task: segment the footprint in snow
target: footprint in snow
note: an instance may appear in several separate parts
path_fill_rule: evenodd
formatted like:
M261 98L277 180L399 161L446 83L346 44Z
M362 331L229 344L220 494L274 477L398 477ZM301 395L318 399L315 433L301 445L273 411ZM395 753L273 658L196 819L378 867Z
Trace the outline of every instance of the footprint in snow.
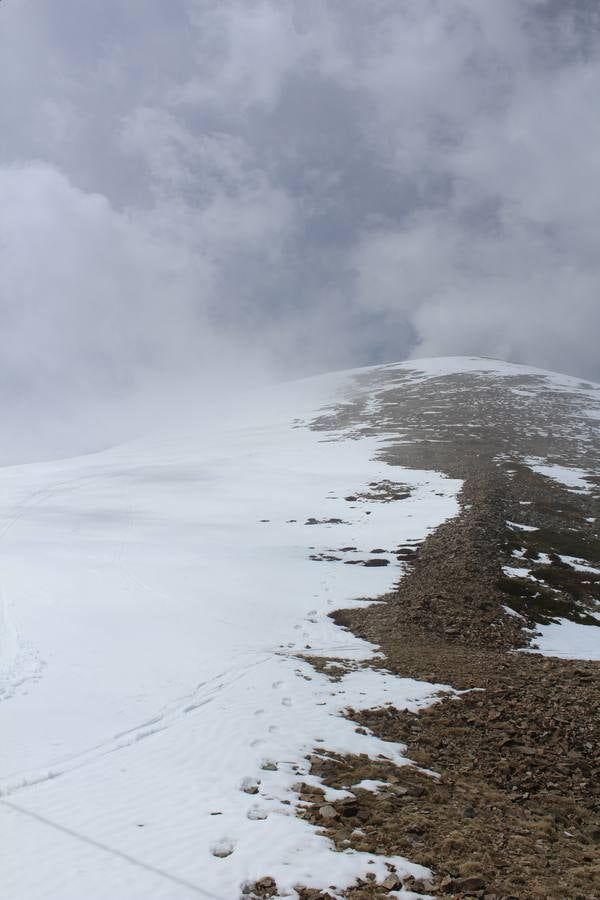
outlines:
M252 806L247 813L247 818L251 820L257 821L264 820L268 818L268 813L264 810L256 806Z
M252 777L247 777L242 780L240 786L240 790L247 794L253 795L258 794L259 790L260 780Z
M292 706L292 702L291 698L287 697L284 697L281 702L283 706L290 707Z
M272 687L274 689L276 689L282 686L283 682L282 680L278 680L278 681L273 682Z
M231 855L235 848L234 843L227 838L224 838L210 845L210 851L213 856L219 858L225 858Z

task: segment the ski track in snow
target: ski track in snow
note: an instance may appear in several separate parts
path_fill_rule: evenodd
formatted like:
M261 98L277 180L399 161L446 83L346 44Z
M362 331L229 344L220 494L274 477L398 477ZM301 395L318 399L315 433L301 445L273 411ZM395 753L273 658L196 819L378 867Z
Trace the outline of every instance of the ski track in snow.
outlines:
M388 591L403 572L392 551L399 545L418 542L456 511L459 483L436 473L390 468L373 458L384 439L314 432L301 425L354 387L348 372L279 387L190 433L153 438L78 459L0 469L0 730L0 814L3 849L0 877L10 900L138 900L175 900L197 896L236 899L242 884L270 874L290 897L296 884L342 889L369 871L384 879L391 867L422 877L427 871L404 860L354 852L334 853L328 840L294 814L296 781L309 780L307 755L315 750L382 755L404 765L403 747L358 732L342 711L387 703L414 710L432 702L443 687L398 678L376 667L378 649L333 624L327 613ZM467 370L514 371L495 361L449 360L415 361L413 380ZM410 498L392 503L352 502L344 499L389 476L412 487ZM372 548L385 548L390 565L373 569L308 558L353 546L364 559ZM347 674L335 683L298 656L314 654L343 659ZM341 519L341 524L304 524L310 519ZM570 389L570 379L556 380L556 389Z

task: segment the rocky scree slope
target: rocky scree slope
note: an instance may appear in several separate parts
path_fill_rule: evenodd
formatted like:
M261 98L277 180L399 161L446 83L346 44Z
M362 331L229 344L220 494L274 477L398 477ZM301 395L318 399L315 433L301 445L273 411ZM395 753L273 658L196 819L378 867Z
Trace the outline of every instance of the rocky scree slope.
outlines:
M464 480L460 515L442 525L422 545L396 548L409 570L395 590L370 607L336 612L334 621L382 647L387 668L404 676L450 684L466 693L445 699L419 714L385 709L349 714L366 729L384 739L404 742L413 761L440 776L435 778L414 767L394 768L382 760L315 754L312 770L335 788L377 782L378 789L354 789L356 803L341 805L335 818L322 822L319 791L305 791L305 816L323 828L339 847L400 854L434 869L433 881L403 881L403 888L431 896L506 898L600 898L599 748L600 744L600 530L600 387L576 380L488 360L440 360L380 368L356 375L356 395L312 422L317 430L386 436L382 458L391 465L430 468ZM585 631L596 661L550 657L533 652L548 626L570 635L556 650L565 657L583 655L577 645ZM399 886L364 882L347 893L353 898L379 896Z

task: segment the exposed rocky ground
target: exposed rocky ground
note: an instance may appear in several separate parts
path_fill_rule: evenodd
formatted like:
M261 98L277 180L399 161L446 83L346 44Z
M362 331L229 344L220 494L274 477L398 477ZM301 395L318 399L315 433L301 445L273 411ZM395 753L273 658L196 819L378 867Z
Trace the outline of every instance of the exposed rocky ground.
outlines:
M533 644L536 624L567 618L595 629L600 601L600 575L565 562L564 556L585 561L592 568L600 563L600 444L595 420L588 418L589 386L557 392L540 377L496 377L477 373L420 380L394 370L382 382L375 406L355 400L330 411L314 424L314 428L390 435L383 456L390 464L433 469L464 479L460 515L437 530L419 547L394 548L407 573L382 604L335 613L336 622L382 647L386 667L401 675L448 684L465 693L450 695L419 715L388 708L347 715L382 738L404 743L414 764L398 768L383 760L341 757L320 750L312 759L312 770L329 786L349 789L355 798L328 805L319 789L303 787L303 815L327 832L339 850L350 847L374 853L400 854L435 871L433 881L399 883L392 873L382 885L366 882L347 892L351 898L383 897L400 888L431 896L505 898L600 898L600 664L516 652ZM573 490L531 470L531 458L586 470L587 490ZM391 482L373 487L373 497L401 502L401 487ZM259 896L276 896L275 884L256 888ZM329 894L306 890L302 900L326 898ZM356 788L363 780L381 782L380 787ZM344 548L329 561L347 561Z

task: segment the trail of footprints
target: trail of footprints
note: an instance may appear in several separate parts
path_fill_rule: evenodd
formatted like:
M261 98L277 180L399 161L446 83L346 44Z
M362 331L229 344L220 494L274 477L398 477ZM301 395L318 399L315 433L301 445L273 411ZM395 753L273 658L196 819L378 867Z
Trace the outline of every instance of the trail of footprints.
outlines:
M223 836L212 844L210 848L212 855L218 858L227 858L235 851L235 842L227 836ZM261 796L262 778L255 776L247 776L239 783L239 791L251 796ZM247 818L252 821L265 821L269 815L269 810L263 805L256 803L250 806L246 814ZM260 767L262 772L277 772L280 764L271 758L264 758ZM285 681L280 679L273 682L271 686L272 690L279 691L285 687ZM293 702L290 696L283 696L280 700L281 705L288 708L293 707ZM269 724L266 728L266 732L271 735L277 734L280 730L279 725ZM251 741L250 746L254 748L267 742L263 739L257 738ZM256 717L264 716L266 712L265 708L259 707L253 712ZM308 678L300 669L296 669L294 673L297 677ZM303 774L300 768L294 764L293 769L299 774ZM210 815L217 816L223 813L213 811ZM317 610L313 610L309 615L316 615ZM268 801L269 797L265 795L262 799Z
M351 559L346 562L364 565L387 565L390 560L380 555L395 556L400 563L413 559L418 550L412 543L389 553L379 548L370 551L367 555L375 558L365 560ZM224 836L212 844L210 848L212 855L218 858L228 858L235 850L235 842L228 837ZM255 776L246 776L239 785L239 791L251 796L261 796L262 778ZM353 545L336 550L313 554L310 558L317 561L341 561L341 557L332 555L336 553L358 555L358 548ZM313 625L318 624L318 609L310 609L307 614L303 624L299 623L293 626L295 631L302 631L301 637L304 642L310 639L310 631L306 630L306 623ZM246 814L248 819L254 821L263 821L269 817L269 810L263 805L256 803L250 806ZM271 759L264 759L261 765L262 772L277 772L280 764ZM320 596L326 596L327 606L331 607L335 601L328 595L330 591L327 582L322 580ZM298 643L291 641L280 646L280 651L298 651ZM282 696L280 702L283 707L291 708L294 704L290 696ZM265 731L270 735L277 734L280 729L276 724L268 724ZM274 691L280 691L285 685L284 680L275 680L271 686ZM249 745L254 748L267 742L261 738L255 738ZM253 711L256 717L264 716L266 711L262 707ZM297 668L294 673L298 677L311 679ZM308 773L294 764L293 769L299 775ZM296 524L297 520L291 519L287 524ZM219 811L210 815L222 815ZM320 520L314 520L314 524L318 524ZM268 801L266 794L262 799ZM264 519L265 524L271 520ZM316 551L315 546L309 550ZM310 646L305 644L305 650Z
M0 684L0 702L8 700L18 695L27 695L32 687L42 679L47 664L29 643L22 643L19 647L14 665L7 672L1 673Z

